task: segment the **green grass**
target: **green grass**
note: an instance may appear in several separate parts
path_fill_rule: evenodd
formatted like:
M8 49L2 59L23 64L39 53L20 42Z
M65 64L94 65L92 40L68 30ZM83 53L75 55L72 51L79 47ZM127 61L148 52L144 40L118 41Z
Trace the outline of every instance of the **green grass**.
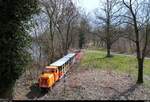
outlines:
M137 70L138 72L137 66L137 62L136 57L131 56L117 55L112 56L114 57L108 58L104 56L106 56L106 52L102 51L94 50L87 50L86 49L85 54L82 60L81 61L81 66L85 67L86 68L93 68L104 69L108 69L115 70L117 72L122 73L126 73L131 75L135 77L136 79L137 77ZM145 75L149 76L149 80L150 78L150 60L148 59L146 59L144 63L144 75ZM149 86L150 84L150 79L149 81Z

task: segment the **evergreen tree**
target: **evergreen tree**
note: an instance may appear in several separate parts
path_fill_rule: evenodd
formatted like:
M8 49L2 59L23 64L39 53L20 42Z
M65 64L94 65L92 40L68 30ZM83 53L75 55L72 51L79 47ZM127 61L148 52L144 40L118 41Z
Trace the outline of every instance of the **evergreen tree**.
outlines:
M36 0L0 0L0 97L3 97L4 93L11 89L12 89L13 86L16 80L21 74L25 66L29 60L30 56L27 50L31 43L31 39L27 31L28 31L30 27L29 25L29 21L31 18L33 16L31 15L36 13L38 9L37 2Z

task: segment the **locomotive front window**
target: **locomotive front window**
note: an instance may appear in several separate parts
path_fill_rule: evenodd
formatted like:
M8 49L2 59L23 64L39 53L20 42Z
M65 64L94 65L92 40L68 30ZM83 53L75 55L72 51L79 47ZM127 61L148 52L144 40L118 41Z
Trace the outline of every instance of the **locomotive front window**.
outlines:
M55 69L53 69L45 68L43 71L43 72L48 73L53 72L51 73L55 72Z

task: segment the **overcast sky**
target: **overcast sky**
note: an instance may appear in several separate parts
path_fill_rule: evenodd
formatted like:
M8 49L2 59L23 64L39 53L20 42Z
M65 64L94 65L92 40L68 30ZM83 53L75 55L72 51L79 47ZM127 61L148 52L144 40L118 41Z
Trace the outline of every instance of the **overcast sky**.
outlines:
M85 9L87 13L88 12L91 12L99 6L100 2L100 0L79 0L78 5Z
M78 6L84 9L84 11L87 11L85 12L90 13L90 19L91 17L90 23L94 26L96 25L92 22L96 20L95 19L94 10L99 7L100 7L100 2L103 0L78 0L77 5Z

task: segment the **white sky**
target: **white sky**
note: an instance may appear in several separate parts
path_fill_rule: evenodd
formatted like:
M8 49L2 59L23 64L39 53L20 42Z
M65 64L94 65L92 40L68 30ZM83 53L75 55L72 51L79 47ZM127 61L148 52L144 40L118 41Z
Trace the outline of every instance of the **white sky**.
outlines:
M99 7L100 1L103 1L101 0L79 0L78 5L83 8L85 8L83 9L87 12L91 12L98 7Z
M96 25L92 22L95 20L95 16L94 11L95 9L100 7L100 2L104 0L76 0L79 2L75 2L78 4L76 5L84 9L85 12L86 10L86 13L90 13L91 20L90 22L93 26Z

